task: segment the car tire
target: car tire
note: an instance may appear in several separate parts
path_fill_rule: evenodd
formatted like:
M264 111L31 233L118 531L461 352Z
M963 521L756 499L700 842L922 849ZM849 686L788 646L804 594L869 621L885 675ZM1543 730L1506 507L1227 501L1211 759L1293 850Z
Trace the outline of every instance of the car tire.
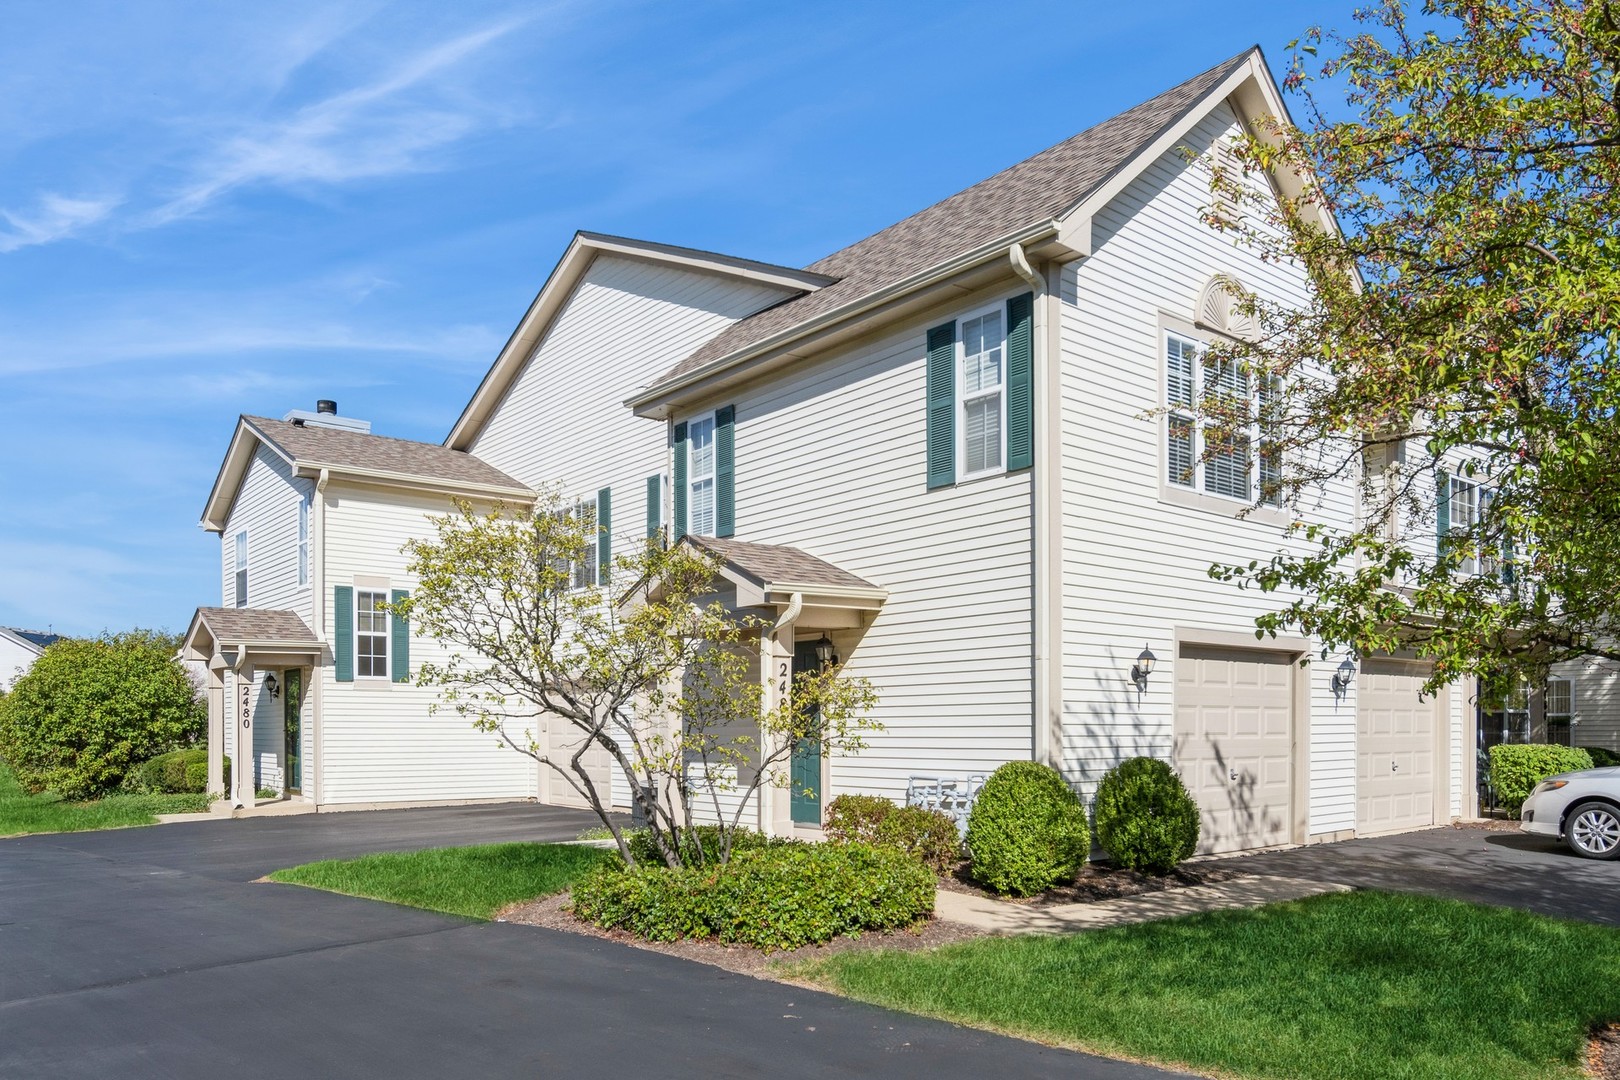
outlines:
M1577 854L1587 858L1613 860L1620 856L1620 809L1606 802L1590 801L1578 804L1570 810L1565 820L1565 836L1568 846Z

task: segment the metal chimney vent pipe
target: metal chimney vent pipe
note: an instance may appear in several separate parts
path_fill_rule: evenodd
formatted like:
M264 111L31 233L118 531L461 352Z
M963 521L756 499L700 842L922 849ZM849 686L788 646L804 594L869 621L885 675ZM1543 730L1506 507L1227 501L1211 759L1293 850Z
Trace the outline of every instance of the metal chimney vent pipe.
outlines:
M320 415L337 415L337 406L335 401L330 399L319 399L316 404L316 412Z

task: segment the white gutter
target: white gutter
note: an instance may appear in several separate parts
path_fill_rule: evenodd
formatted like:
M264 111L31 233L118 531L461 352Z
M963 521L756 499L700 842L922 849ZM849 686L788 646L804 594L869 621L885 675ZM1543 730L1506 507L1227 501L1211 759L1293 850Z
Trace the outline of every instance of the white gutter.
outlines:
M329 479L334 475L347 479L387 486L401 487L418 490L491 497L502 497L531 502L537 497L532 489L504 485L452 480L384 470L378 470L320 462L300 461L296 464L300 475L321 475Z
M1036 407L1034 419L1035 466L1031 478L1032 519L1032 759L1057 766L1052 746L1060 740L1061 664L1053 661L1057 635L1061 632L1053 615L1062 608L1054 600L1061 585L1056 578L1060 564L1060 533L1055 527L1054 507L1062 493L1056 489L1061 451L1047 405L1056 401L1060 392L1053 357L1057 348L1050 338L1046 281L1031 266L1022 245L1014 243L1006 250L1013 269L1032 289L1032 337Z
M791 594L787 609L778 617L770 632L773 639L779 640L781 632L792 627L801 615L803 607L803 593L795 592Z

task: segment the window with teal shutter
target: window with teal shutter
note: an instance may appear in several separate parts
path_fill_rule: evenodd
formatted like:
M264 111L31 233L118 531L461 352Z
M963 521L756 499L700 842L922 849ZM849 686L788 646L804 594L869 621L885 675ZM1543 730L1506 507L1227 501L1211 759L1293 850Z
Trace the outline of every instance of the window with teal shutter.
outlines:
M728 405L717 410L715 416L715 537L733 537L735 532L735 406Z
M408 620L401 616L395 609L391 618L391 639L392 652L390 673L393 682L403 683L410 681L409 653L410 633ZM398 605L408 598L409 592L395 589L391 591L390 597L391 605Z
M955 357L956 325L954 321L931 329L927 332L926 396L927 486L931 489L954 484L956 452L955 439Z
M1437 471L1437 501L1436 514L1437 556L1443 559L1446 553L1447 538L1450 528L1450 508L1451 486L1449 473L1443 469Z
M687 534L687 448L688 426L686 422L674 425L673 468L673 538L678 540Z
M333 590L333 631L334 677L337 682L354 682L354 613L355 609L354 592L352 586L336 586Z
M597 498L597 549L598 585L608 585L611 563L611 489L606 487L599 490Z
M662 487L662 474L647 477L646 486L646 537L651 541L658 537L662 524L662 509L661 505Z
M1031 468L1034 462L1033 339L1033 293L1025 293L1007 301L1007 469L1012 470Z

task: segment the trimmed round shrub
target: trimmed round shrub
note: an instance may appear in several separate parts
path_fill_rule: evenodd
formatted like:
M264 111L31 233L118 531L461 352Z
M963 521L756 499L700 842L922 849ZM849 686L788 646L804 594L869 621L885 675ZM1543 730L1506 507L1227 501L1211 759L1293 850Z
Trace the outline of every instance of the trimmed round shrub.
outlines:
M1167 872L1194 853L1201 828L1199 809L1169 765L1155 758L1139 757L1122 762L1105 775L1099 786L1095 804L1095 828L1098 842L1116 866L1160 874Z
M128 772L120 786L122 791L147 794L175 794L200 793L206 791L207 771L207 753L203 748L171 751L140 763Z
M1489 748L1489 779L1499 805L1516 817L1522 805L1536 785L1548 777L1560 773L1590 769L1593 765L1590 755L1582 749L1550 744L1500 744Z
M794 844L740 850L726 866L675 869L648 865L629 869L613 863L590 873L572 888L574 915L606 928L624 929L649 940L712 939L772 951L823 943L843 934L908 927L932 911L935 891L934 876L917 861L899 851L860 844Z
M954 866L961 859L961 839L954 819L939 811L917 806L899 806L880 796L850 794L838 796L828 806L823 832L833 841L843 843L865 843L904 851L939 873Z
M1581 747L1587 752L1593 763L1593 767L1609 767L1620 766L1620 753L1602 747Z
M1085 809L1057 771L1036 761L1016 761L998 767L979 792L970 815L966 843L973 878L993 891L1027 897L1074 879L1089 855L1090 838Z
M721 832L717 825L698 825L694 829L682 831L678 841L681 859L687 865L715 865L721 862ZM633 857L638 865L663 866L665 862L649 829L642 828L631 831L627 837L627 844ZM736 829L732 835L731 849L733 855L741 851L780 846L801 842L789 838L773 837L746 829Z
M49 790L69 799L90 798L113 790L136 764L163 753L199 742L206 732L206 706L186 672L174 659L175 640L149 631L134 631L92 640L64 639L51 644L0 702L0 754L12 768L20 784L31 794Z

